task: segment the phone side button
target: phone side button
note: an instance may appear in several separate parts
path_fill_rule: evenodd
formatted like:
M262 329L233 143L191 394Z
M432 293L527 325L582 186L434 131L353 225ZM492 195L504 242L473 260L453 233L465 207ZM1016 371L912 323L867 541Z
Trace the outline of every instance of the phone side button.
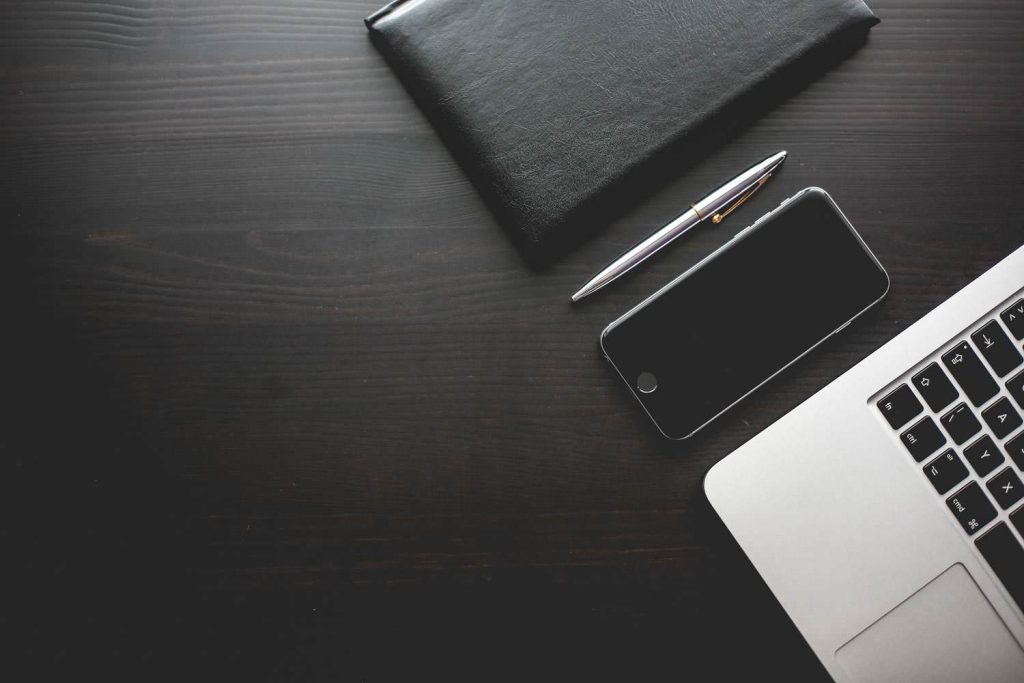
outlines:
M760 224L770 217L771 213L770 212L760 218L751 225L737 233L730 241L731 242L737 241L741 239L753 230Z

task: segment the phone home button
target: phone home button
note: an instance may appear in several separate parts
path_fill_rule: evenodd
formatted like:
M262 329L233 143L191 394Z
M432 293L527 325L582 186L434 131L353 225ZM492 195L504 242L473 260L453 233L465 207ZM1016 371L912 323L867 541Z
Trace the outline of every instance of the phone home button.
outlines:
M651 394L657 389L658 385L656 376L649 372L645 372L640 374L637 380L637 387L640 392L644 394Z

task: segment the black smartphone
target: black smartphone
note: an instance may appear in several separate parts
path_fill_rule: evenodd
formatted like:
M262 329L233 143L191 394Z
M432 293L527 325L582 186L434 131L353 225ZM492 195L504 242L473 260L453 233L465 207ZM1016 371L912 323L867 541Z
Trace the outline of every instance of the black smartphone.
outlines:
M793 196L687 272L607 327L600 337L602 351L664 436L676 440L688 438L884 298L890 285L887 273L830 196L819 188L808 188Z

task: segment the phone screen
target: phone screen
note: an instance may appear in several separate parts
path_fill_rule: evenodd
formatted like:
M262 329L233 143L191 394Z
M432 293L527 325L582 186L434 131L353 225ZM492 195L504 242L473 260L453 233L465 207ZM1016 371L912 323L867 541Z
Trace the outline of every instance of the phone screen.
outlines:
M647 301L608 327L600 337L603 351L664 435L675 440L688 437L884 297L889 287L888 275L825 191L814 188L803 191L761 223L748 230Z

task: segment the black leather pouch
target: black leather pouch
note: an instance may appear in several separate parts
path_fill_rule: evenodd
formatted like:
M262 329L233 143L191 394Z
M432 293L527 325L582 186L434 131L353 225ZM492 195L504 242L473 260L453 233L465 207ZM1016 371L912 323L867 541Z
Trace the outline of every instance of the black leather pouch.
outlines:
M371 37L529 261L536 266L545 266L706 154L760 114L858 47L878 19L861 0L398 0L366 18Z

